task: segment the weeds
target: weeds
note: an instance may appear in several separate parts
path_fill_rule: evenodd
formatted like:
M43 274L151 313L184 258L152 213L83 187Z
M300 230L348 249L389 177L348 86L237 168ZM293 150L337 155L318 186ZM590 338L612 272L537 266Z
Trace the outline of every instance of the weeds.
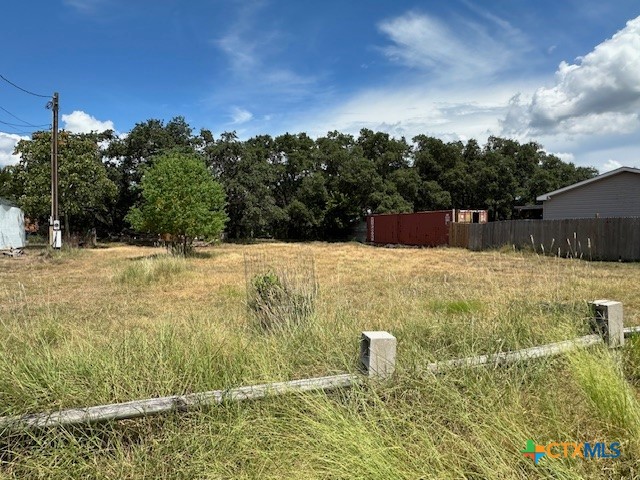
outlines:
M245 271L247 286L247 307L262 329L270 331L288 329L301 325L306 324L315 311L315 303L318 290L315 274L315 264L312 256L302 255L295 259L278 263L273 259L268 263L263 255L250 257L245 254Z
M149 285L153 283L168 281L179 276L188 269L188 264L184 257L169 255L158 255L160 256L146 257L133 261L115 276L117 282L125 285L142 286Z
M455 250L372 249L353 244L313 244L306 245L220 245L174 269L163 265L168 257L149 258L149 250L125 245L87 251L54 267L33 257L0 265L0 413L19 414L93 405L355 371L361 330L388 330L398 338L398 364L392 380L329 393L291 395L238 404L228 403L202 411L0 437L0 476L4 478L438 478L638 478L638 399L640 344L636 338L618 352L587 350L574 356L537 360L499 369L463 369L438 376L418 374L427 362L527 347L562 340L587 333L587 300L611 298L624 302L626 324L640 322L638 264L568 262L561 259L522 254ZM278 298L294 278L306 285L323 284L313 297L313 310L302 328L278 329L274 335L264 335L253 312L247 317L248 291L260 291L263 298ZM528 438L542 444L552 441L621 441L621 458L589 461L545 458L536 466L521 454ZM151 274L141 274L148 262Z

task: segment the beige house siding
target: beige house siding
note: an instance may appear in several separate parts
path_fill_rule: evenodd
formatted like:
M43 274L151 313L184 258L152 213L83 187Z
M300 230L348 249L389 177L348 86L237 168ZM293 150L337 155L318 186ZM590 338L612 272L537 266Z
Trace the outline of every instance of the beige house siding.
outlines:
M543 218L547 220L577 218L593 218L597 216L601 218L612 217L640 217L640 174L628 172L619 173L569 190L552 196L544 202L543 211Z

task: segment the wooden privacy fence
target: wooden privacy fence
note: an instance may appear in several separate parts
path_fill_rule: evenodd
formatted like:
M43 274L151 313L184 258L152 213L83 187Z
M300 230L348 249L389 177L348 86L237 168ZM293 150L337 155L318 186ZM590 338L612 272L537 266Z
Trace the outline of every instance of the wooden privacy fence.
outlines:
M359 364L361 373L344 374L243 387L182 395L178 395L82 408L76 408L52 412L0 417L0 434L36 428L83 424L137 418L152 415L173 412L182 412L233 401L253 400L295 392L326 391L339 388L347 388L370 379L383 380L392 376L395 370L396 352L396 338L387 332L367 331L361 333ZM592 313L591 326L595 333L570 340L514 351L483 355L427 364L417 370L418 374L439 374L451 369L486 366L501 366L542 357L557 355L576 349L601 344L605 344L612 348L623 346L625 337L640 332L640 327L623 328L623 308L620 302L605 300L591 302Z
M450 224L449 245L477 251L509 245L513 245L518 248L529 247L540 253L607 261L640 261L640 218L594 218L588 219L539 220L520 220L493 222L482 224L468 224L454 223Z

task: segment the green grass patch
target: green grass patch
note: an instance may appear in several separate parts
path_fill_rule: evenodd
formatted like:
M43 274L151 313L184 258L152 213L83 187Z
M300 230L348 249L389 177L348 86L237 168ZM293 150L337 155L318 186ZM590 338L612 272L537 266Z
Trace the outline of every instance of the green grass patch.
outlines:
M168 255L156 255L158 256L147 257L132 260L130 264L117 274L115 278L116 282L124 285L143 286L159 282L166 282L178 277L188 270L188 262L184 257Z

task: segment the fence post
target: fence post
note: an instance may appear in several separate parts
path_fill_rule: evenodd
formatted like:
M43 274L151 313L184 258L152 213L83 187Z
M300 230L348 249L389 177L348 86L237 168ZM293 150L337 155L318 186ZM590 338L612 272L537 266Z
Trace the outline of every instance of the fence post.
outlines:
M360 352L360 361L366 375L372 378L377 378L382 379L390 377L395 370L396 348L397 341L395 337L389 333L384 331L366 331L361 333Z
M623 306L621 302L603 299L590 302L591 310L593 314L593 325L598 333L602 334L607 344L611 348L620 347L624 345L624 333L623 310Z

